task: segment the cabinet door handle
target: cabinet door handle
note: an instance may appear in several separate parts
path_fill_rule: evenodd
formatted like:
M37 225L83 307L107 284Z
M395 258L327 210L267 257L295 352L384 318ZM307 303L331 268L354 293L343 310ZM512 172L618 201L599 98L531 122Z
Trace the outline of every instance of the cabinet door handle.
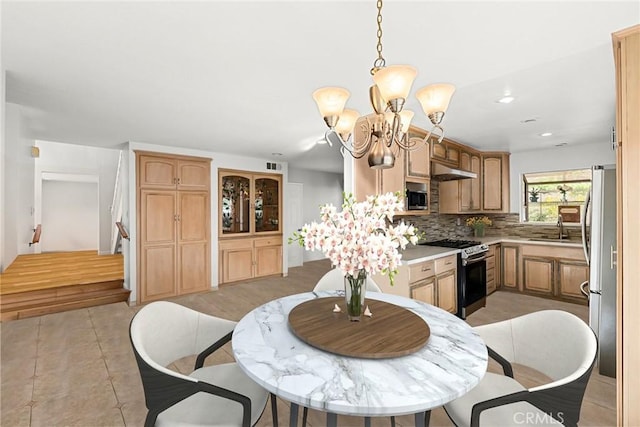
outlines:
M613 270L617 264L617 250L614 250L614 246L610 246L610 269L612 269ZM616 257L616 260L614 260L614 257Z
M421 271L424 272L429 271L432 269L429 267L422 267Z

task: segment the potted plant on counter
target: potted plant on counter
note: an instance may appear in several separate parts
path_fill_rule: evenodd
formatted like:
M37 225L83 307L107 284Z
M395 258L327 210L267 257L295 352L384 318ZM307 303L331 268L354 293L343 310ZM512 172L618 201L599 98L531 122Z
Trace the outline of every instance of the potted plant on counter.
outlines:
M492 226L492 221L486 216L481 216L479 217L471 217L466 220L466 225L472 228L474 232L474 237L483 237L485 233L485 226Z

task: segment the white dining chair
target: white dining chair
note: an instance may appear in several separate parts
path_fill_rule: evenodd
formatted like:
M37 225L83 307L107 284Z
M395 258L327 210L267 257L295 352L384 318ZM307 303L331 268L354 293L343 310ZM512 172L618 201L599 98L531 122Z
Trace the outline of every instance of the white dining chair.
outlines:
M313 290L314 292L318 291L337 290L344 290L344 277L341 270L337 268L333 268L323 275L316 284ZM367 275L366 290L370 292L377 292L381 293L382 291L373 279Z
M488 372L480 383L467 394L445 405L445 411L457 427L463 426L554 425L577 426L583 397L595 361L597 350L597 339L593 331L583 320L568 312L557 310L543 310L511 319L474 328L486 343L490 356L502 366L505 375ZM532 368L549 377L551 381L534 387L526 388L513 378L512 362Z
M264 411L269 393L247 376L236 363L226 363L203 367L205 359L231 339L236 322L204 314L171 302L159 301L143 306L133 318L130 325L130 338L142 380L148 412L145 421L145 427L158 426L239 426L248 427L256 424ZM189 374L183 374L166 368L176 360L197 354L194 371ZM275 398L272 394L273 423L277 426L277 412L275 406Z

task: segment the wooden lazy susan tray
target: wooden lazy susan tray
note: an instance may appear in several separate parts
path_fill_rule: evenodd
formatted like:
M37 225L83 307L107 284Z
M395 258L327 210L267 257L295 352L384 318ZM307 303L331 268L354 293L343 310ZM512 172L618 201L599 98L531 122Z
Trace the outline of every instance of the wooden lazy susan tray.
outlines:
M422 318L405 308L384 302L371 299L364 301L372 313L372 317L363 316L360 321L352 322L347 319L345 297L328 297L309 300L295 307L289 314L289 324L294 334L308 344L323 350L340 355L355 357L377 359L395 357L411 354L424 346L430 335L430 328ZM341 308L343 312L333 313L335 303Z

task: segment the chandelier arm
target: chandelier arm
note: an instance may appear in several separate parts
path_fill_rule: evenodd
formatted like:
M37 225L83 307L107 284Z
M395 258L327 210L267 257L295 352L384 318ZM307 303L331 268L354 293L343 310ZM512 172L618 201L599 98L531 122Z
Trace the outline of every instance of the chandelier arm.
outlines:
M415 137L409 138L407 133L402 138L398 139L399 138L394 138L394 142L401 148L406 151L414 151L422 147L425 142L426 144L426 139L417 138Z
M371 138L369 133L365 133L367 137L363 144L359 144L355 145L353 141L355 138L346 141L342 138L340 134L333 129L329 129L325 134L325 139L330 143L336 143L339 141L341 146L340 150L344 157L344 150L348 151L352 157L358 159L363 157L369 151L371 144Z
M424 139L425 142L428 142L432 135L435 136L439 136L436 142L439 144L441 143L444 137L444 132L443 128L439 125L434 125L433 127L428 133ZM441 134L434 133L435 130L439 130Z

